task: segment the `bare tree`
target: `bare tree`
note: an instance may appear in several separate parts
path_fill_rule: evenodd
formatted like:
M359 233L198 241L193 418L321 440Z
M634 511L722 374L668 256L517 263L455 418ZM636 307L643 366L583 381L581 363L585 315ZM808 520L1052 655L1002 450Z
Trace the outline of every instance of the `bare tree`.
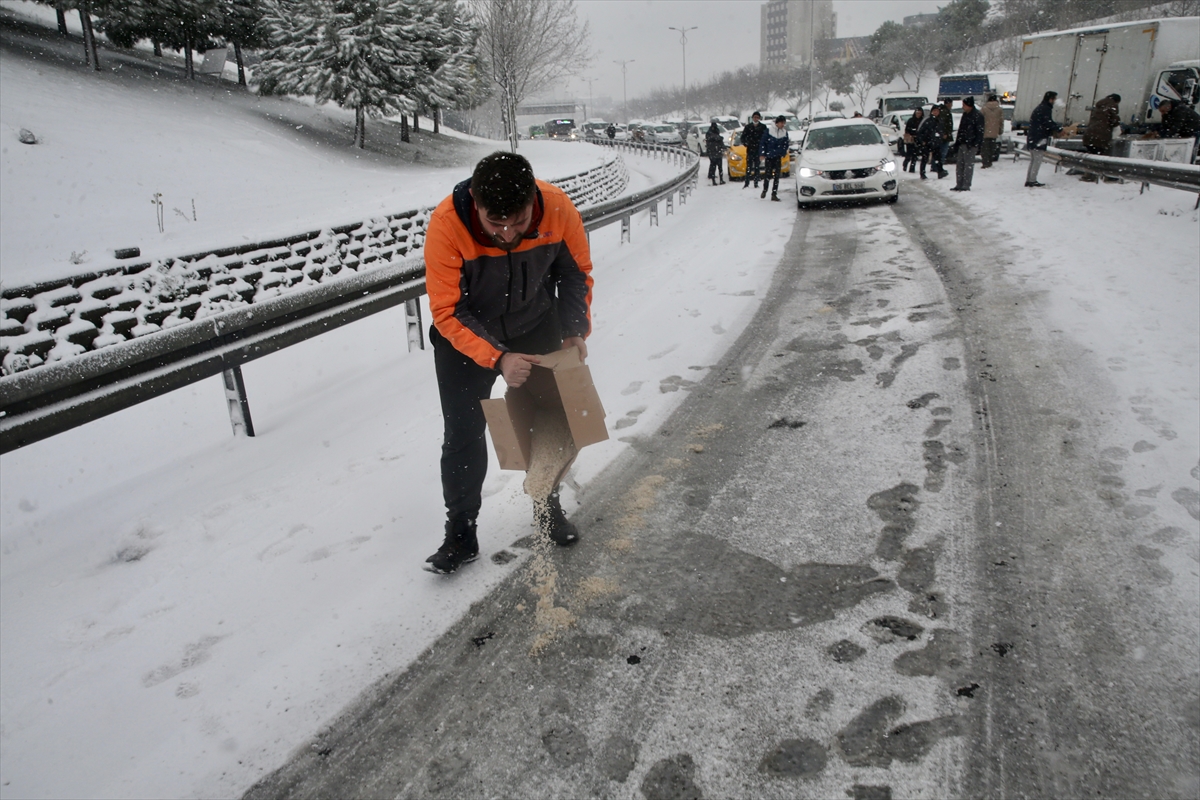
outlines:
M475 15L480 27L480 51L490 78L497 88L507 138L513 151L517 150L518 134L516 120L517 107L525 98L552 83L564 74L573 74L590 60L588 48L589 31L586 23L580 25L577 19L573 0L474 0Z

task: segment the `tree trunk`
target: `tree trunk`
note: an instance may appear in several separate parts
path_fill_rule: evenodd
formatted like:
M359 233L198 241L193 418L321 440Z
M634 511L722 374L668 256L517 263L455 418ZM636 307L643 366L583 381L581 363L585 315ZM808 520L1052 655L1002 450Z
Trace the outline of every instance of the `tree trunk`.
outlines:
M79 12L85 47L85 58L87 66L91 67L97 71L101 69L97 51L96 40L91 20L90 9L90 2L86 0L79 7Z
M67 28L65 12L61 4L57 4L55 8L58 28L59 33L64 36L68 36L69 32Z
M244 65L240 44L235 41L234 46L235 57L238 70L238 84L242 86L246 85Z
M440 130L440 109L434 106L432 115L433 127L433 133L438 134Z
M365 149L365 112L364 108L360 106L355 109L355 147L361 149Z
M410 142L409 126L407 114L401 113L401 137L402 141L407 143Z
M413 112L413 131L420 131L419 122L419 116L417 112Z
M153 41L153 52L156 57L162 57L162 52L161 43L157 41Z
M194 79L195 75L194 64L194 58L191 40L188 40L185 44L185 70L186 78L190 80Z

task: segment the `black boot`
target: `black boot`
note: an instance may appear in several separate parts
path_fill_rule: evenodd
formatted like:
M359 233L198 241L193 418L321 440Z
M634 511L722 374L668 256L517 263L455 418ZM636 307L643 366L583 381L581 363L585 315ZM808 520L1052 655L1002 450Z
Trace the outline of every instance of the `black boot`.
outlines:
M549 495L545 502L535 501L534 506L535 518L539 531L560 546L567 546L576 543L580 537L577 527L568 520L561 506L559 493L556 491Z
M449 574L454 572L463 564L477 559L479 552L475 520L461 518L446 521L445 541L436 553L428 558L423 568L427 571L439 574Z

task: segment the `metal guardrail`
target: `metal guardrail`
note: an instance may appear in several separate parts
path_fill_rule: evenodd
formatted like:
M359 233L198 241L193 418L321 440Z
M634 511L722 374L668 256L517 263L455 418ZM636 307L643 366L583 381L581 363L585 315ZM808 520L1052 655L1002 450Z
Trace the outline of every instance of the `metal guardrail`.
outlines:
M1149 162L1143 160L1094 155L1051 147L1046 149L1046 159L1062 165L1092 174L1200 193L1200 166L1167 162ZM1196 200L1200 205L1200 195Z
M253 436L253 427L240 370L242 364L405 302L409 347L424 348L418 298L426 292L422 257L392 261L333 280L302 287L250 305L242 306L109 347L0 378L0 454L13 450L217 374L224 373L225 389L234 433ZM581 209L587 232L621 221L623 241L628 240L631 215L649 209L652 224L657 224L658 202L666 201L668 214L673 212L672 197L677 193L682 204L697 182L699 158L689 151L635 143L616 143L615 147L675 160L684 167L677 176L651 189Z

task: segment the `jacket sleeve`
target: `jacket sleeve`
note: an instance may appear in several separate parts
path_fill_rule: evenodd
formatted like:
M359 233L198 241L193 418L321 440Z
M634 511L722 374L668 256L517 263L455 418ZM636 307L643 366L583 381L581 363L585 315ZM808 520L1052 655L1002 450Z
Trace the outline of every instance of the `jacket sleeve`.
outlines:
M454 236L452 215L454 210L440 209L432 217L427 228L424 249L426 272L426 286L434 326L457 350L485 368L496 368L496 363L505 350L500 343L490 337L480 322L469 310L462 286L463 253Z
M593 280L591 276L592 264L587 236L580 214L563 196L568 205L565 211L567 217L563 239L563 246L551 267L552 276L556 283L560 321L563 337L588 337L591 331L590 308L592 297Z

